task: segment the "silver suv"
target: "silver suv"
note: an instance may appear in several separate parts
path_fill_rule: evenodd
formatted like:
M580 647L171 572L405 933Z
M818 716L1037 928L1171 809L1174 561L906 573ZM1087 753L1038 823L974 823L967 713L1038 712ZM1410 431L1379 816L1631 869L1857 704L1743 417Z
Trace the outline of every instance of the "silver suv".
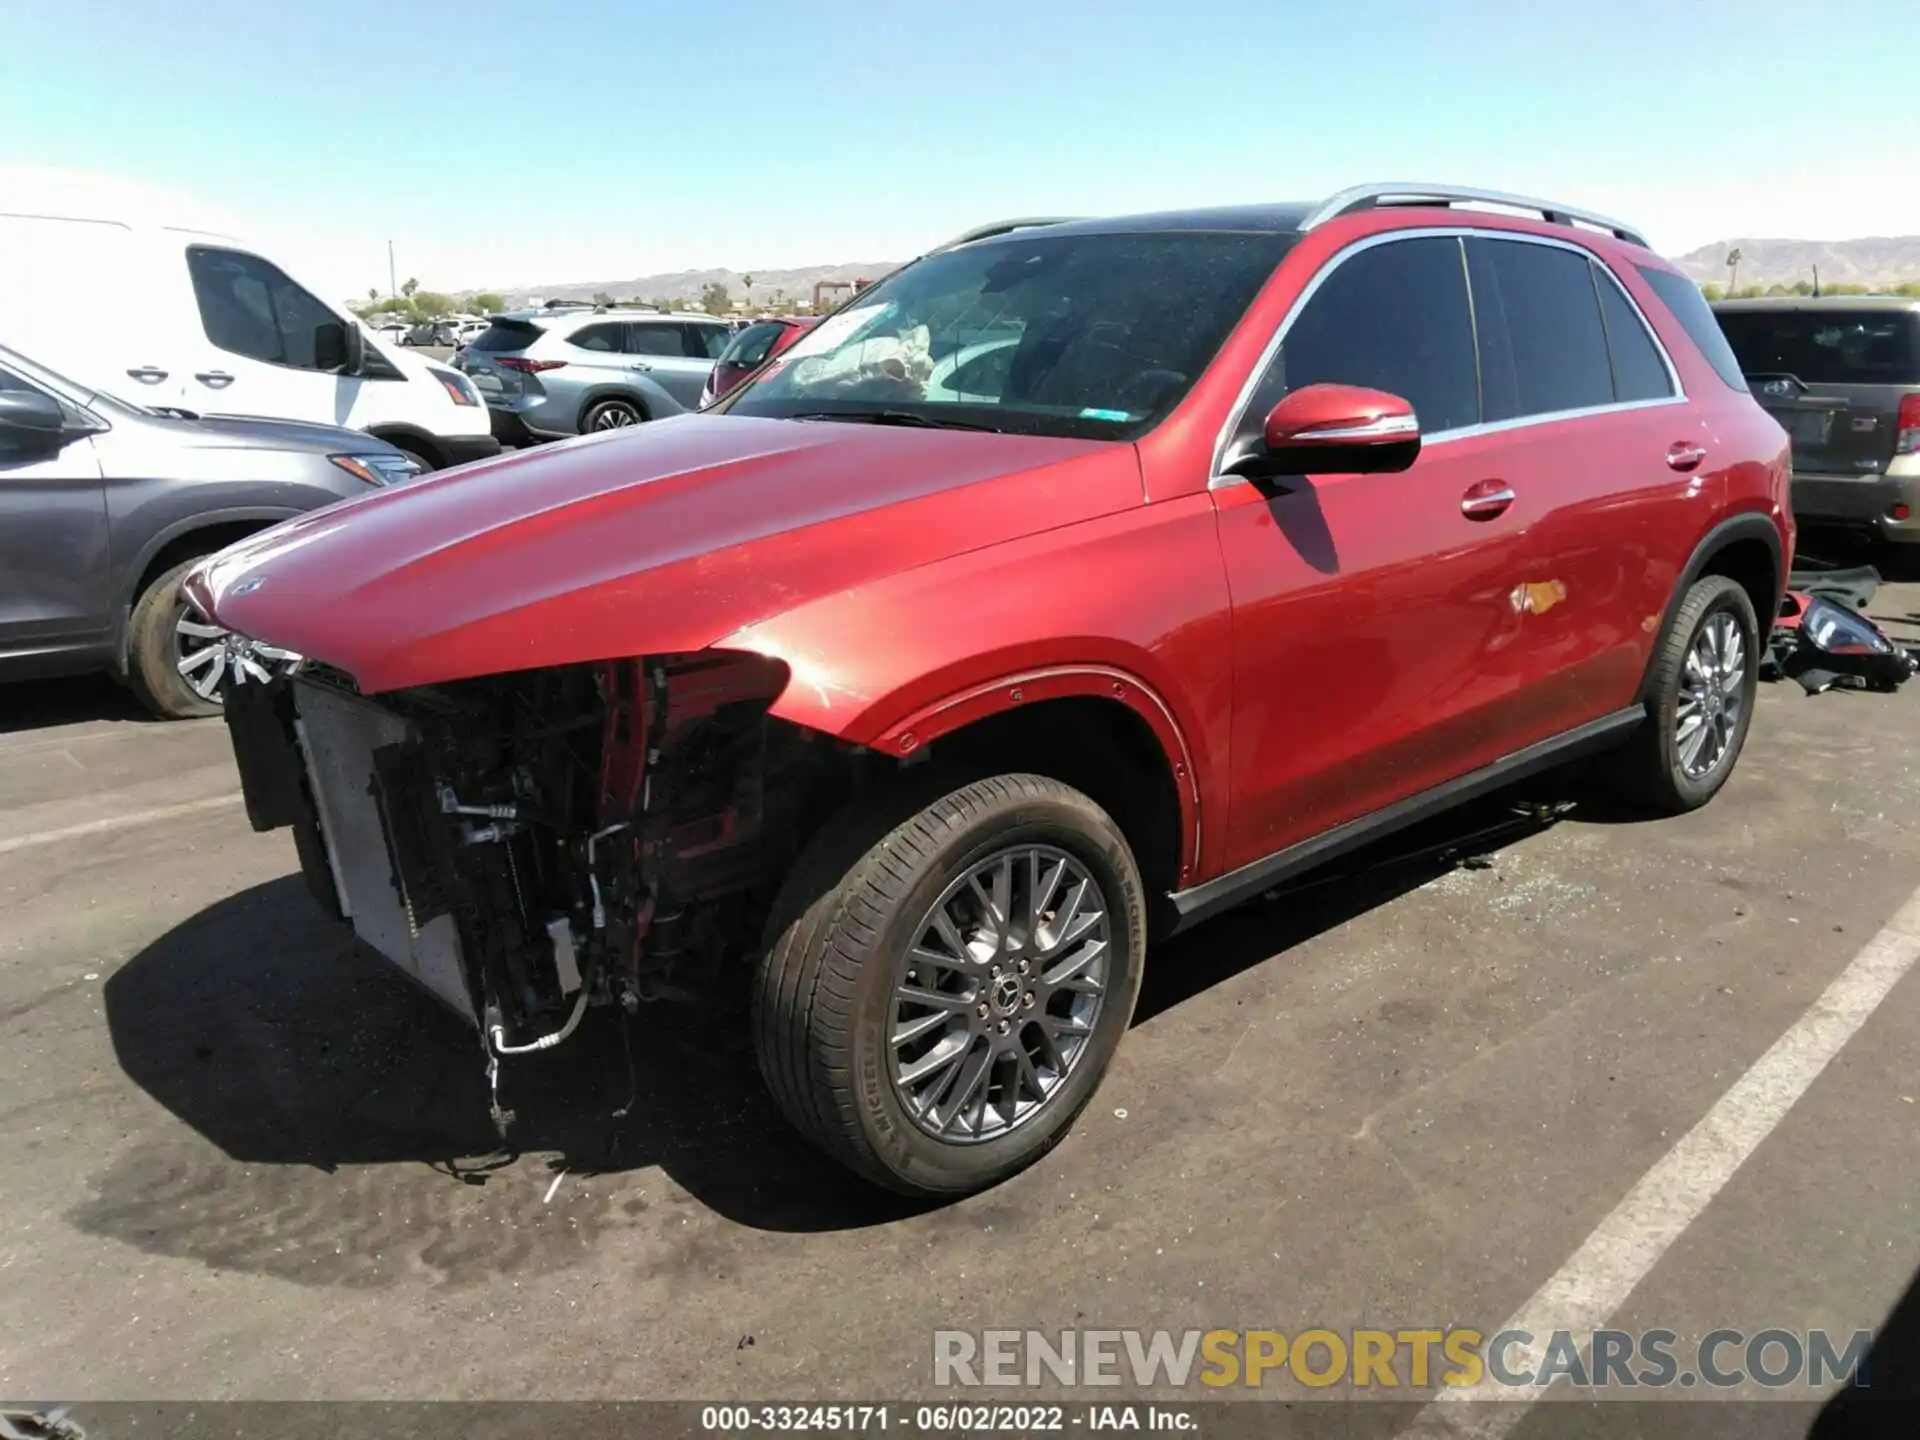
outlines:
M708 374L733 333L730 323L705 314L595 308L523 310L500 315L468 345L457 363L472 379L489 408L496 437L510 442L559 437L623 427L697 408Z

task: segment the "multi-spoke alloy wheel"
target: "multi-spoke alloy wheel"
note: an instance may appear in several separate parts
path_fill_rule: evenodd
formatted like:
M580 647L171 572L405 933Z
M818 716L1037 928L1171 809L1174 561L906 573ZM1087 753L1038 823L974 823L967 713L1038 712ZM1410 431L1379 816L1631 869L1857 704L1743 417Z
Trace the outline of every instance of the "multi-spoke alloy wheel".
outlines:
M183 601L174 626L175 668L191 690L204 700L217 703L220 684L230 675L233 683L266 682L275 674L286 670L300 658L292 652L244 638L212 622L190 602Z
M1615 783L1632 798L1663 813L1680 813L1707 803L1732 773L1752 721L1758 675L1759 631L1753 599L1737 580L1717 573L1693 580L1679 600L1651 656L1642 691L1646 718L1610 764Z
M1744 640L1734 614L1724 611L1713 614L1699 630L1682 669L1675 723L1675 739L1680 766L1689 778L1704 778L1729 756L1744 708L1747 658Z
M1084 1051L1103 1004L1110 932L1106 898L1086 868L1060 848L1026 844L1002 850L976 863L949 885L920 923L916 940L900 963L901 977L894 988L889 1042L893 1085L906 1111L922 1129L941 1139L971 1141L989 1139L1028 1120L1053 1097Z
M1087 794L1051 777L1017 772L961 783L929 767L874 789L818 831L776 898L753 995L756 1052L770 1091L788 1120L819 1147L875 1182L915 1195L957 1195L989 1186L1033 1161L1062 1137L1096 1089L1132 1017L1145 954L1146 908L1138 866L1115 820Z

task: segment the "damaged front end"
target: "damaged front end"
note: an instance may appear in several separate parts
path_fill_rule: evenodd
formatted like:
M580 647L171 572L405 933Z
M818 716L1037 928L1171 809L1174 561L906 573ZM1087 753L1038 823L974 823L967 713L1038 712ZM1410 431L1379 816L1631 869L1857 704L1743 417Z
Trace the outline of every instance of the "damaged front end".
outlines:
M590 1006L670 999L724 1004L758 944L768 907L802 837L855 786L869 754L767 715L786 678L783 666L754 655L707 651L529 671L363 697L346 676L311 663L269 684L232 688L225 708L252 823L259 831L292 826L308 886L325 909L481 1033L496 1081L498 1058L547 1049L569 1038Z

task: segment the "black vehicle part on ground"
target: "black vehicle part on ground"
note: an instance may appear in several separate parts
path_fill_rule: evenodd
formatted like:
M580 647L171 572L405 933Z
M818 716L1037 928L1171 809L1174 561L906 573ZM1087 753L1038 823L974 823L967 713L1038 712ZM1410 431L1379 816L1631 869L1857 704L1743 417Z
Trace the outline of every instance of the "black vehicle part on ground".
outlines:
M1793 679L1812 695L1837 687L1891 692L1899 687L1920 668L1920 658L1891 640L1873 621L1848 605L1851 596L1843 590L1838 599L1828 594L1791 591L1783 600L1769 640L1769 665L1774 676Z

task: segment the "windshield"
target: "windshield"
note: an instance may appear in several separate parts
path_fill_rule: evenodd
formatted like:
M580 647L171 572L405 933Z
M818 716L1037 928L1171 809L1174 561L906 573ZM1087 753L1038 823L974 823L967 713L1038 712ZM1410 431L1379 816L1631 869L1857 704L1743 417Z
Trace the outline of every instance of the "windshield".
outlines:
M742 415L819 419L878 417L1037 434L1095 438L1131 438L1150 428L1185 395L1293 240L1291 235L1217 232L1064 235L1028 231L928 257L875 286L811 330L723 408Z

